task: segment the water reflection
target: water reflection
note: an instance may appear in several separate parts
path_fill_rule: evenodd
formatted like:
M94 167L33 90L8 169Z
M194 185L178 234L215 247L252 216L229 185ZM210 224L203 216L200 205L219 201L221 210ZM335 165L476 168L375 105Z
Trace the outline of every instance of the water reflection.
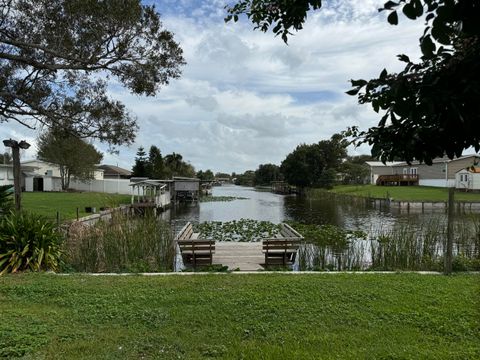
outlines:
M370 266L385 269L397 269L403 267L403 262L410 264L405 268L412 269L432 269L440 263L445 239L446 219L445 211L405 212L398 209L376 208L363 201L358 201L352 198L339 198L332 196L322 199L309 199L304 197L284 196L250 188L231 185L213 188L213 195L240 197L247 199L222 202L208 202L180 204L162 214L163 218L170 221L177 233L186 222L225 221L238 220L242 218L279 223L290 220L308 224L333 225L349 230L362 230L368 233L368 239L349 242L345 248L340 249L313 245L304 247L299 256L309 260L305 268L314 268L325 269L331 267L338 269L366 268ZM480 225L479 214L458 214L455 219L456 254L467 254L469 258L477 258L480 247ZM425 265L425 258L430 262ZM411 263L419 263L412 267Z
M395 224L423 223L433 221L442 223L446 221L445 211L405 212L398 209L378 208L366 205L365 202L358 202L342 199L338 200L334 198L322 199L310 199L303 197L279 195L264 191L258 191L253 188L230 185L213 188L213 196L226 196L246 198L241 200L213 202L191 203L179 204L162 214L162 218L169 221L184 223L188 221L196 222L215 221L230 221L245 218L276 223L280 223L287 220L291 220L304 223L321 225L330 224L352 230L358 229L368 231L372 229L389 229ZM457 220L479 218L480 214L457 214Z

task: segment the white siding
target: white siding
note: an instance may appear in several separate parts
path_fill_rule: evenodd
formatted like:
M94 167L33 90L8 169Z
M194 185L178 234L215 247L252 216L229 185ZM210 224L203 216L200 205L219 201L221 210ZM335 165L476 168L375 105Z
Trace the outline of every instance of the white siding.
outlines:
M130 179L105 179L101 180L93 180L86 183L78 181L72 180L70 182L70 188L81 191L106 193L119 194L131 195L132 191L132 187L128 185L130 185Z
M422 186L444 187L454 187L455 185L455 179L449 179L448 182L444 179L419 179L419 185Z

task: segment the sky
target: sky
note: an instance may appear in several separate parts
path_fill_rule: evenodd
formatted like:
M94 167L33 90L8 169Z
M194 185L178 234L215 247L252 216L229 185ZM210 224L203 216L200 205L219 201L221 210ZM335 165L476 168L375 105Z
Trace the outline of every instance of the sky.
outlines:
M327 0L321 10L309 14L303 30L290 37L288 45L272 34L253 31L253 25L243 18L237 23L224 23L226 0L150 0L143 3L156 6L165 28L173 32L183 51L187 63L182 70L182 77L161 90L156 97L143 97L131 95L128 91L112 83L109 90L113 97L125 103L130 112L137 117L139 126L135 145L118 147L119 154L107 153L107 146L94 142L95 146L104 153L104 163L131 169L139 146L148 149L152 145L159 147L163 155L174 152L180 154L198 170L210 169L214 172L241 173L247 170L255 170L261 164L271 163L280 165L281 161L301 143L311 144L326 139L350 126L366 129L377 124L381 116L373 111L369 105L358 105L356 97L344 94L350 89L350 79L368 79L377 77L382 70L397 71L403 67L395 55L406 54L413 59L419 56L418 40L423 30L424 22L401 18L398 26L390 26L386 20L387 14L377 12L385 0ZM24 139L34 146L22 153L22 160L36 158L36 132L12 123L1 123L0 138ZM369 154L370 149L366 145L359 148L349 148L350 155Z

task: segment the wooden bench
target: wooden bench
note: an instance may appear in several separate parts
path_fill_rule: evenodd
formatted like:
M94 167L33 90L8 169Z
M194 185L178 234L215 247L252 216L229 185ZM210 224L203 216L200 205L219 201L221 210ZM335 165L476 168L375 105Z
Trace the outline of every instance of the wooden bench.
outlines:
M283 224L279 234L274 238L264 239L262 243L262 250L265 255L265 267L272 265L277 265L286 266L293 265L295 262L297 251L304 237L287 224Z
M212 265L212 257L215 252L215 241L202 239L200 237L200 233L194 233L192 224L189 221L182 229L176 237L175 239L185 264L191 264L195 268L199 265Z

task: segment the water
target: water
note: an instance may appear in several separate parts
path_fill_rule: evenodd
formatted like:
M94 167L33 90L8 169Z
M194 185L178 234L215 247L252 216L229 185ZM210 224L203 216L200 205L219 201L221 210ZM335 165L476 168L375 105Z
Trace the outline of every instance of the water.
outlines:
M228 196L246 198L229 201L179 204L161 215L164 219L170 221L176 233L187 222L199 223L209 221L227 221L249 219L279 223L290 220L307 224L334 225L344 229L365 231L368 235L366 240L358 239L347 242L347 246L339 247L335 244L310 244L302 248L299 255L303 262L301 269L329 269L345 270L374 268L378 269L431 270L438 270L442 260L446 229L446 211L404 212L394 209L379 209L368 205L363 201L357 201L353 198L345 198L330 196L323 199L310 199L303 197L278 195L265 191L258 191L252 188L228 185L213 188L213 196ZM459 214L455 217L455 253L476 262L467 269L476 269L480 264L479 254L480 248L480 214Z
M163 218L174 223L183 224L190 221L195 223L209 221L224 221L238 220L243 218L264 221L269 221L277 224L288 220L318 225L329 224L352 230L360 229L367 231L373 228L391 228L395 223L411 221L422 221L427 218L434 217L446 218L443 212L419 214L407 214L385 209L377 209L347 201L335 201L331 199L310 199L293 195L280 195L265 191L258 191L253 188L230 185L213 187L213 196L226 196L244 198L231 201L221 201L179 204L162 214Z

